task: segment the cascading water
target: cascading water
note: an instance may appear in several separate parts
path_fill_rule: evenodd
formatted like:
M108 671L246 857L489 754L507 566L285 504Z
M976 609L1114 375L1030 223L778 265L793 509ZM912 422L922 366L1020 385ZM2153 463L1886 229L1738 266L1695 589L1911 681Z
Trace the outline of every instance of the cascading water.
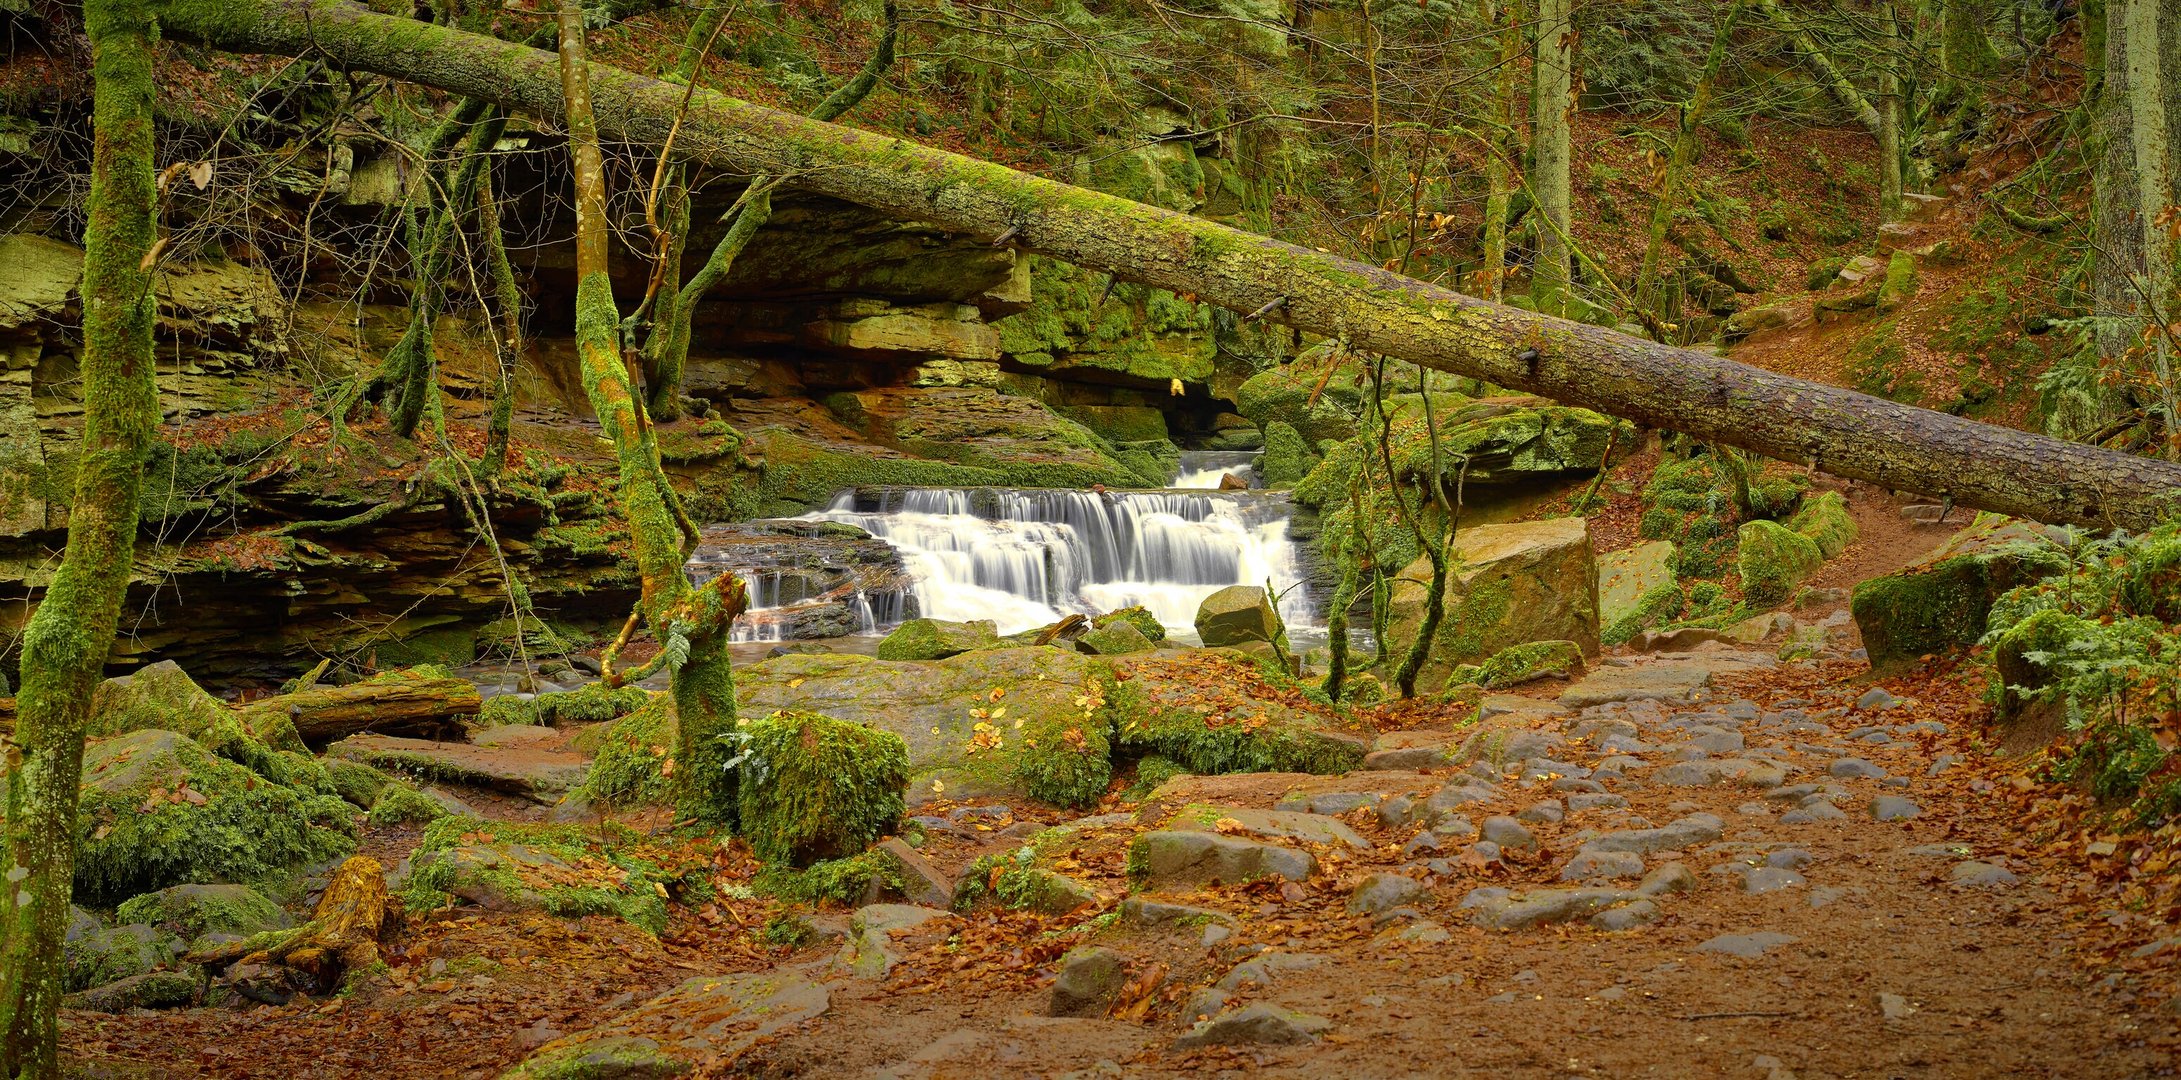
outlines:
M1179 469L1169 487L1176 489L1219 489L1224 478L1231 474L1255 486L1255 461L1259 454L1255 451L1185 451L1180 454Z
M1004 634L1052 623L1068 613L1093 613L1140 604L1171 630L1189 634L1201 600L1226 585L1270 583L1281 595L1282 617L1297 625L1312 618L1288 529L1288 511L1283 499L1187 492L965 489L887 489L841 495L832 507L807 518L852 524L893 546L906 566L918 615L946 620L993 619Z

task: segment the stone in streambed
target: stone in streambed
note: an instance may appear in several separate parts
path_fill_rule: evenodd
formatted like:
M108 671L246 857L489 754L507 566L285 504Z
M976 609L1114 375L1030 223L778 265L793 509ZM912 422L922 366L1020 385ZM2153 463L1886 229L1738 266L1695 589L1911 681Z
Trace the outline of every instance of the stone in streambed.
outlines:
M1072 951L1062 958L1051 992L1047 1015L1062 1017L1092 1016L1102 1014L1128 979L1126 957L1111 949L1100 947L1086 947Z
M1293 1045L1315 1042L1332 1028L1331 1022L1323 1018L1265 1003L1257 1003L1236 1011L1226 1012L1197 1024L1173 1042L1171 1049L1184 1050L1210 1046Z

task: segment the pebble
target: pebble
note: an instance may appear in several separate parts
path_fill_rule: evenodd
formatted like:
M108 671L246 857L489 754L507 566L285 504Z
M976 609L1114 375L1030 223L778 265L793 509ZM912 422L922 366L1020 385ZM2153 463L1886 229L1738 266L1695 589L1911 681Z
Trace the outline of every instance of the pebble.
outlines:
M1578 812L1605 809L1626 809L1629 805L1628 800L1621 795L1608 793L1577 793L1569 796L1566 803L1568 810Z
M1749 959L1761 957L1768 950L1799 941L1798 937L1768 930L1743 934L1728 934L1716 936L1697 945L1694 951L1718 953Z
M1505 816L1493 816L1485 819L1482 825L1480 834L1483 840L1496 845L1495 856L1499 848L1535 849L1538 844L1534 836L1517 818Z
M1662 915L1662 909L1654 901L1643 899L1597 913L1590 921L1597 928L1611 933L1631 930L1655 921Z
M1902 797L1886 795L1873 799L1869 807L1870 815L1881 822L1904 821L1919 817L1924 810L1914 802Z
M1828 775L1842 779L1874 779L1883 778L1888 775L1886 770L1866 760L1858 758L1843 758L1832 761L1828 767Z
M1807 879L1796 871L1770 866L1754 867L1742 875L1742 887L1745 892L1752 895L1761 895L1807 885Z
M1956 886L1982 888L2001 888L2014 885L2020 880L2016 875L2002 867L1988 862L1970 860L1954 864L1949 873L1949 882Z
M1855 703L1856 708L1869 711L1882 711L1896 707L1900 702L1893 694L1881 687L1873 687L1858 697Z

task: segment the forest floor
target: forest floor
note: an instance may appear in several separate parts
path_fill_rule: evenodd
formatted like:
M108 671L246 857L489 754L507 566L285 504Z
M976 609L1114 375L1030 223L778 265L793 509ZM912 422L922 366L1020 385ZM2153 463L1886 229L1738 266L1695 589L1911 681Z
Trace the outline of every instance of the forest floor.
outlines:
M1490 751L1464 767L1178 778L1140 805L1111 800L1038 859L1098 891L1098 903L1063 916L882 906L809 918L815 939L797 948L759 943L770 902L732 899L683 908L660 938L607 916L576 920L459 908L411 918L389 951L389 971L345 996L242 1009L67 1015L64 1043L79 1075L260 1077L497 1076L543 1046L593 1028L703 1048L701 1075L867 1077L1262 1075L1339 1076L2121 1077L2171 1075L2181 1048L2181 1008L2174 995L2181 944L2132 893L2111 843L2069 816L2070 794L2032 782L2021 759L1996 755L1974 669L1945 666L1874 682L1856 660L1777 662L1772 653L1711 642L1688 654L1611 654L1578 683L1540 682L1490 704ZM1310 853L1318 870L1303 880L1130 890L1125 851L1132 838L1163 827L1210 831L1220 843ZM925 856L950 876L1065 816L1031 807L925 805ZM1866 539L1837 563L1837 575L1872 576L1914 561L1949 530L1902 525L1894 499L1857 492ZM1381 746L1454 733L1452 709L1385 709ZM639 822L714 864L719 886L745 882L752 868L739 846L673 840L662 821ZM366 847L392 867L416 838L414 829L374 829ZM1853 634L1839 601L1797 616ZM537 817L519 800L478 800L488 817ZM631 1008L700 976L679 998L632 1013Z

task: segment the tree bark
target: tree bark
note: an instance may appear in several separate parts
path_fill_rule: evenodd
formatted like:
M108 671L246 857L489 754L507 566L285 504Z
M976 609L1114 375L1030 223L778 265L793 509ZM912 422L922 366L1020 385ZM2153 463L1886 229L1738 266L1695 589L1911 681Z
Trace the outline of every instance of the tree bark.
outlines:
M2181 466L1957 418L1587 326L1508 308L1336 256L874 133L822 123L700 91L687 122L686 153L712 167L788 175L804 190L855 202L893 216L986 237L1010 233L1022 247L1131 281L1186 292L1233 311L1269 310L1266 318L1418 363L1896 489L1949 497L1958 505L2060 523L2146 528L2175 513ZM553 119L563 115L553 55L326 0L182 0L166 7L162 26L170 35L233 51L321 55L331 64L422 83L454 93L488 95L510 110ZM601 130L638 144L659 145L679 105L682 87L599 67L593 92Z
M1537 211L1537 253L1532 272L1532 302L1538 311L1556 315L1564 313L1571 280L1571 215L1570 122L1574 33L1570 18L1570 0L1539 0L1533 80L1532 170L1529 180Z
M642 584L639 609L659 642L671 675L677 722L677 804L683 815L707 822L732 823L734 806L733 735L737 721L727 642L730 626L746 605L745 587L736 575L724 573L702 588L692 588L683 570L692 536L661 465L653 430L634 391L619 340L620 315L612 293L603 159L592 101L591 68L585 55L581 0L562 0L560 9L559 102L565 108L574 173L577 260L576 345L587 396L617 455L620 503L629 527Z
M1509 210L1514 188L1516 164L1519 158L1516 129L1521 88L1520 60L1524 48L1520 0L1480 0L1480 17L1499 26L1500 49L1493 112L1484 150L1487 197L1485 203L1481 266L1476 278L1479 293L1496 302L1503 298L1507 265L1506 254Z
M2181 457L2181 413L2177 413L2170 345L2163 327L2171 319L2174 280L2172 242L2163 219L2174 195L2169 150L2170 129L2166 109L2166 73L2162 68L2163 36L2181 29L2163 23L2160 0L2121 0L2117 8L2125 12L2126 85L2134 175L2137 187L2136 222L2143 232L2142 275L2137 283L2138 305L2151 327L2144 345L2151 362L2152 393L2162 413L2163 446L2168 457Z
M1957 81L1972 82L1988 77L1999 68L2000 60L1983 28L1989 6L1980 0L1942 0L1942 66Z
M83 12L92 49L94 89L93 172L86 208L81 377L85 413L64 560L24 634L16 732L9 747L6 838L9 867L0 923L0 1074L36 1080L58 1077L57 1012L64 988L62 946L71 902L76 818L86 723L124 600L137 533L140 481L160 417L153 362L154 301L152 283L158 226L154 157L153 11L141 0L89 0Z
M1901 129L1903 108L1900 72L1903 45L1896 0L1884 0L1877 15L1878 27L1883 54L1879 69L1878 106L1880 124L1877 132L1880 160L1880 221L1892 221L1899 215L1904 191Z
M1883 122L1877 110L1831 59L1774 0L1759 0L1770 22L1794 47L1799 56L1814 70L1826 88L1843 108L1847 109L1874 138L1882 137Z

